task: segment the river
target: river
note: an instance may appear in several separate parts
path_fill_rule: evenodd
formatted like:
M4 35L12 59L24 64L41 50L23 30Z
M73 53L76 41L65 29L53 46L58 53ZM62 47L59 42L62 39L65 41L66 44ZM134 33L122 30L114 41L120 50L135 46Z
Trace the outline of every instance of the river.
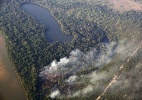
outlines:
M23 88L19 79L18 78L18 77L13 68L15 68L12 65L12 64L9 59L7 52L7 50L5 46L5 42L4 38L0 33L0 100L26 100L26 96L24 92Z
M22 4L22 9L31 15L37 20L43 24L47 27L47 30L45 34L46 37L49 42L56 42L54 41L63 42L68 42L72 40L73 38L73 36L70 36L65 34L61 31L61 27L60 26L55 19L48 10L48 9L45 8L34 4L24 4L23 6Z

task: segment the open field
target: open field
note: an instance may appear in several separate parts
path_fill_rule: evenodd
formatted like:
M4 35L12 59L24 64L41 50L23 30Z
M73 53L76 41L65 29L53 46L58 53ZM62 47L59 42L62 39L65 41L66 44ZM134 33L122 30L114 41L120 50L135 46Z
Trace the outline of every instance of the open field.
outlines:
M112 4L114 9L121 12L126 11L134 10L141 11L142 11L142 4L131 0L109 0L109 3Z

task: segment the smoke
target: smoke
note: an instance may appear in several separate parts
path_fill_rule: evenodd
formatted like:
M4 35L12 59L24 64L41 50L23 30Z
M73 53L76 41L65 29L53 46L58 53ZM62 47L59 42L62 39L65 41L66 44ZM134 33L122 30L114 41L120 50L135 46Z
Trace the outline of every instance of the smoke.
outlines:
M50 94L51 99L52 98L56 98L54 97L60 96L60 91L58 90L56 90Z
M71 84L77 81L78 77L79 76L73 75L69 77L67 81L70 85Z
M75 97L80 96L84 97L85 96L91 92L93 91L93 86L91 85L89 85L87 86L81 90L79 90L73 94L67 97Z
M120 96L127 100L137 100L135 99L139 100L142 99L142 95L141 97L142 91L142 76L141 78L142 72L142 62L139 62L139 60L135 61L133 60L132 62L132 59L130 63L132 63L133 61L134 65L133 63L131 67L133 68L129 68L131 66L129 65L125 66L127 67L127 69L125 69L117 81L110 89L108 92L109 94L110 92L111 94L112 90L115 95L118 93L119 93L119 97ZM142 57L139 58L137 55L138 59L142 60Z
M89 96L93 94L93 95L97 97L99 95L94 93L102 93L99 91L103 91L103 90L113 76L118 70L121 64L126 62L125 61L133 52L136 48L137 46L136 42L131 42L127 43L127 41L123 40L124 41L119 41L119 43L113 42L109 44L102 44L102 49L99 51L94 48L93 48L89 51L85 53L82 52L78 49L76 49L71 52L69 57L67 57L61 58L59 62L55 61L57 60L52 61L50 65L44 67L39 76L47 80L62 80L60 84L59 82L58 85L54 84L50 88L55 90L55 89L59 91L57 91L51 92L50 97L53 98L63 98L82 97ZM125 87L122 89L126 89L130 86L131 86L132 80L130 80L126 82L123 80L126 80L127 75L123 74L121 77L115 85L111 87L110 91L112 91L107 94L112 93L114 90L118 92L119 90L123 91L117 87ZM141 81L134 85L137 86L142 83ZM138 70L137 68L135 72L139 71ZM133 72L129 72L129 74L131 73ZM124 81L125 83L125 85L124 86ZM93 70L96 69L98 70Z
M45 78L48 79L54 78L58 76L63 76L67 74L72 75L74 73L78 72L82 70L85 70L92 67L96 68L100 67L105 64L109 63L111 60L112 55L114 54L114 50L116 45L116 43L112 42L114 43L108 44L110 45L106 44L104 46L104 50L100 51L99 51L94 48L90 51L86 53L81 52L79 49L76 49L71 52L69 58L65 57L60 59L60 60L58 63L56 60L52 61L52 63L48 66L44 67L44 69L40 74L40 76Z

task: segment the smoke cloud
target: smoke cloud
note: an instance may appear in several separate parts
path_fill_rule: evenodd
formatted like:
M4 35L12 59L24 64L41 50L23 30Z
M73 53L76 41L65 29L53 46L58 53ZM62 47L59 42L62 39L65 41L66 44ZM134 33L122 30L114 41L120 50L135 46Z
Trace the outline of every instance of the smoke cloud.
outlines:
M58 90L56 90L50 94L51 99L52 98L56 98L54 97L60 96L60 91Z
M58 84L54 84L51 88L52 89L54 88L55 91L52 91L50 95L51 98L63 98L80 97L84 97L94 94L92 95L97 97L99 95L94 93L101 93L101 91L103 91L105 87L113 76L118 70L121 64L126 62L125 61L133 52L136 48L138 43L136 45L136 42L132 42L126 43L128 42L124 40L122 41L117 42L119 43L114 42L107 44L102 44L102 49L99 51L94 48L93 48L89 51L85 53L82 52L78 49L76 49L71 52L69 57L67 57L61 58L59 62L55 61L57 60L52 61L50 65L44 67L39 76L47 80L58 80L62 79L61 83L57 85ZM132 81L132 79L128 79L126 83L125 81L128 75L125 75L132 73L132 69L131 71L128 71L118 79L118 82L117 82L111 87L109 91L114 91L109 93L113 93L120 91L124 89L130 88ZM137 84L133 84L135 88L137 85L139 88L142 81L138 81ZM139 67L133 72L135 72L141 69L141 67ZM123 87L123 89L118 89L118 86ZM136 96L136 93L132 94ZM140 77L137 79L141 79ZM127 97L125 94L125 98Z
M76 49L71 52L69 58L65 57L60 59L60 60L58 63L56 60L52 61L52 63L48 66L46 66L42 72L41 71L40 76L45 77L43 78L49 79L54 78L58 76L62 76L66 74L72 75L73 73L80 72L78 71L89 69L87 68L92 67L96 68L100 67L105 64L109 63L111 61L111 57L113 56L115 47L116 45L116 43L112 42L114 43L108 44L110 45L106 44L104 46L105 49L101 51L98 51L94 48L90 51L86 53L81 52L79 49Z
M73 75L69 77L67 81L70 85L71 84L77 81L78 77L79 76Z

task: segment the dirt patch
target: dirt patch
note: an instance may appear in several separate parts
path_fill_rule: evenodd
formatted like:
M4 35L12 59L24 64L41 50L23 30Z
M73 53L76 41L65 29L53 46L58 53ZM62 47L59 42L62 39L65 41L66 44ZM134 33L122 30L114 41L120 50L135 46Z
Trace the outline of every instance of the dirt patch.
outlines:
M142 11L142 4L131 0L109 0L109 3L112 5L113 9L117 10L118 11L123 12L133 10Z

